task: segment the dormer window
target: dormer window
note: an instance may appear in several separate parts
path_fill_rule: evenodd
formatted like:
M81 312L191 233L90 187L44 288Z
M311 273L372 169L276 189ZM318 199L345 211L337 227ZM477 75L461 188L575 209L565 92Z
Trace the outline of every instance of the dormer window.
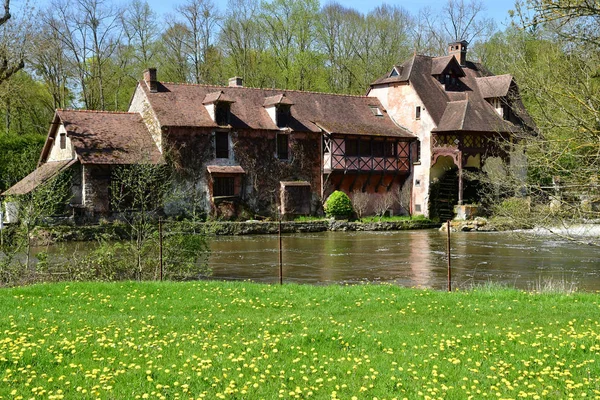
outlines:
M60 149L66 149L66 133L61 133L60 136Z
M267 111L273 122L277 127L281 129L288 128L290 124L291 120L291 107L293 104L284 94L274 95L275 96L266 97L263 106Z
M221 126L225 126L230 124L230 108L231 106L229 102L215 102L215 121L217 125Z
M276 123L279 128L284 128L288 127L291 119L291 107L292 106L288 105L279 104L276 108Z
M219 126L225 126L230 125L230 117L231 103L234 103L234 101L230 99L225 95L223 91L218 91L216 92L209 93L204 97L203 103L212 120Z

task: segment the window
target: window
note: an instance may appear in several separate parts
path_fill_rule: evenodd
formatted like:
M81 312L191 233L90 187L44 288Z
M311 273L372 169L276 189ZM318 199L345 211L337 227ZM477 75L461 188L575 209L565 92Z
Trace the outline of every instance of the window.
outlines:
M283 128L288 127L291 117L291 107L288 105L281 105L281 104L277 107L276 112L276 117L277 125L279 128Z
M421 142L422 141L418 140L416 142L416 149L415 162L420 162L421 160Z
M222 126L229 125L230 105L229 103L223 102L217 102L215 105L215 121L217 125Z
M372 155L375 157L383 157L384 155L384 145L387 144L382 141L374 141L372 144Z
M370 106L370 109L373 114L373 115L382 117L383 115L383 113L379 107L375 106Z
M371 156L371 142L366 140L359 140L359 155L362 157L367 157Z
M395 142L384 142L384 156L387 157L396 157L396 151L397 147Z
M277 158L281 160L288 160L289 154L288 147L289 149L289 135L285 134L277 134L276 140L277 152Z
M345 148L346 156L352 156L350 157L358 156L358 140L353 139L351 140L346 140L345 143Z
M512 112L511 107L507 104L503 103L501 107L502 109L502 115L504 120L510 120L511 118Z
M61 133L60 136L60 149L66 149L66 133Z
M213 177L213 197L226 196L235 196L235 178L231 177Z
M215 158L229 158L229 136L227 132L215 132Z
M416 120L420 120L421 118L421 106L417 106L416 109L416 115L415 113Z

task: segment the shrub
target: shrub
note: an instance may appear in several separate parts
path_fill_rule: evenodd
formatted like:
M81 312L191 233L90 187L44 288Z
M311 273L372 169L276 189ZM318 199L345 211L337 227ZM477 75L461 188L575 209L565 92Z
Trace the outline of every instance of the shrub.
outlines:
M325 212L328 217L349 217L353 213L353 209L351 201L347 194L343 192L339 191L334 191L328 198L324 206Z

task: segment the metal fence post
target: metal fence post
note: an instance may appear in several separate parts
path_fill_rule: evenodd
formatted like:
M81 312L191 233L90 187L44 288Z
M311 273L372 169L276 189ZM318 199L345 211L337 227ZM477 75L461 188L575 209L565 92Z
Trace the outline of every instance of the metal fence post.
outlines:
M447 222L447 259L448 265L447 263L448 275L448 292L452 292L451 283L451 223L449 219Z

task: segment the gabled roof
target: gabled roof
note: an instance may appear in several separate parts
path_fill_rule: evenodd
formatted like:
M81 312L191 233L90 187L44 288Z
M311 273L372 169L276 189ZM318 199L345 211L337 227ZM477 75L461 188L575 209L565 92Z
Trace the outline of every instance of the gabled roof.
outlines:
M512 77L505 75L495 77L479 65L467 61L465 66L460 66L454 56L434 57L415 55L403 64L403 73L418 95L437 127L433 131L440 132L444 131L499 132L515 132L520 128L503 119L487 101L485 96L507 93L512 81ZM446 86L433 76L444 74L449 68L456 72L461 71L458 88L446 90ZM371 87L388 84L389 82L380 79L372 83ZM529 125L526 118L525 123Z
M294 104L294 103L289 100L285 95L286 94L280 94L272 96L265 98L263 105L263 107L266 107L278 105L286 105L290 106Z
M476 102L467 100L450 101L437 127L432 130L434 132L450 132L454 131L477 132L513 132L517 130L516 127L507 127L505 122L495 112L491 113L481 109L481 105Z
M208 93L205 97L202 103L203 104L209 104L217 102L231 103L235 102L224 95L223 91L215 91L217 92Z
M83 164L124 164L147 163L160 163L164 162L162 155L142 119L139 113L85 111L65 110L56 110L56 117L65 128L71 141L78 160Z
M390 83L408 82L412 68L412 62L415 58L411 58L411 59L403 64L394 66L392 71L380 78L371 84L371 86ZM395 70L398 75L392 74Z
M144 91L162 127L193 127L214 128L218 127L202 104L207 94L222 91L226 97L235 102L231 105L229 122L232 129L280 130L270 116L264 105L293 104L289 126L292 131L322 133L319 124L331 128L331 133L347 134L393 136L414 139L414 135L394 123L378 100L371 97L343 95L287 90L181 84L171 83L159 83L157 92L150 92L145 84L141 81L140 86ZM370 106L375 106L383 110L383 116L374 116Z
M449 72L453 72L460 77L466 76L458 61L453 54L449 56L439 57L432 58L432 62L431 75L440 75L445 74Z
M48 162L41 165L28 175L4 192L2 195L23 195L29 193L36 188L53 178L76 162L78 160L66 160L60 161Z
M479 88L483 98L487 99L492 98L496 98L503 97L507 96L513 79L511 75L506 74L506 75L491 76L479 77L476 78L477 84Z

